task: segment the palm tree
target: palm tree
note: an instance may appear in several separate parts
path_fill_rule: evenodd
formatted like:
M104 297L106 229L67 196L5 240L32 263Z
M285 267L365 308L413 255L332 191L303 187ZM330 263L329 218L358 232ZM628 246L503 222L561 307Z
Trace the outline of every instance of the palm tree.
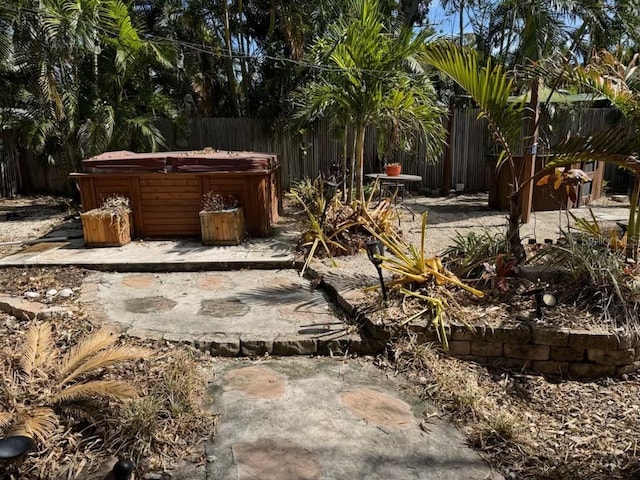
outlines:
M520 235L520 198L522 186L521 177L515 165L512 146L514 141L519 140L524 108L524 104L507 101L513 90L513 83L501 65L492 63L490 58L484 66L479 63L480 53L474 50L461 48L450 42L437 42L426 45L421 54L422 60L438 69L457 84L472 97L480 109L482 118L486 119L489 131L494 142L501 148L497 168L508 167L513 184L511 195L508 236L511 252L519 263L526 258Z
M601 51L586 67L576 67L571 71L572 77L578 84L606 98L622 115L626 121L624 126L617 125L592 133L587 137L579 137L567 138L554 147L554 160L547 165L551 167L567 165L575 162L596 160L612 163L633 172L634 183L630 201L630 206L627 229L628 234L627 257L637 260L640 240L640 73L638 69L640 54L636 54L626 66L609 52Z
M418 136L424 138L431 153L441 146L444 138L444 130L440 120L441 110L436 103L435 92L430 82L414 58L426 39L426 31L415 35L410 29L398 24L389 25L389 18L381 12L378 0L349 0L351 15L331 26L327 34L319 40L314 47L317 55L317 78L298 90L294 97L294 120L299 123L312 121L321 118L330 118L340 126L351 124L355 133L355 185L356 195L359 200L363 200L363 176L364 150L366 130L369 126L393 126L392 130L398 139Z
M16 112L26 145L49 163L55 163L69 170L76 168L80 158L111 148L139 147L158 148L163 138L151 121L162 111L168 112L170 104L153 83L151 67L158 71L170 64L168 52L142 39L134 26L127 6L119 0L43 0L14 3L8 10L14 13L8 20L0 23L0 45L9 45L2 50L4 69L0 71L0 81L14 86L13 94L3 100L2 107L10 107Z

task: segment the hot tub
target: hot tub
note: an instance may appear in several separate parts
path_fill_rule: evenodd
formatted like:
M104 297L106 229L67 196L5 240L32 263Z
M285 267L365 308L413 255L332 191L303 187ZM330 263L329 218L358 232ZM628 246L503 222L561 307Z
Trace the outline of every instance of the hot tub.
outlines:
M200 235L199 213L204 193L211 191L225 195L233 195L244 209L247 233L253 236L267 236L278 217L281 193L280 170L277 155L265 153L216 151L210 148L199 151L163 152L159 153L108 152L82 161L82 173L72 173L71 177L77 182L81 196L82 207L84 211L99 207L107 197L117 194L127 196L131 202L135 235L143 237L179 237Z

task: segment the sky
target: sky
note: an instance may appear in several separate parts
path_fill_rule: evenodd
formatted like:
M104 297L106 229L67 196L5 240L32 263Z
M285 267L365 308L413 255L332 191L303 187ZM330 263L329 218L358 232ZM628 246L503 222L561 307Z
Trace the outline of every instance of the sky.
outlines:
M458 17L456 14L452 15L447 15L445 11L438 1L432 2L429 11L429 21L439 35L454 36L459 36L458 21ZM471 31L468 19L465 14L465 31Z

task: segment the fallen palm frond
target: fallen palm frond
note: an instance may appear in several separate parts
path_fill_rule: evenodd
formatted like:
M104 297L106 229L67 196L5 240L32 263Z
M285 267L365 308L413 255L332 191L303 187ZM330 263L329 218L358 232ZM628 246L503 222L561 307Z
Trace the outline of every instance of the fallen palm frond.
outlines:
M400 292L405 295L421 299L427 301L430 305L430 307L423 309L419 312L404 320L402 324L406 324L420 317L426 313L432 312L433 317L431 321L435 329L442 346L445 351L449 350L448 340L446 332L446 325L444 321L445 304L443 300L429 296L424 295L402 288Z
M289 194L302 208L306 214L305 231L302 236L301 247L306 250L306 258L301 271L301 276L306 271L311 261L319 252L323 252L330 260L333 266L337 266L334 256L356 253L364 244L364 223L377 232L383 232L392 230L392 219L399 214L389 200L373 201L374 189L366 200L364 205L359 202L349 205L342 204L336 194L331 198L326 198L321 182L306 180L296 185Z
M388 283L389 286L406 285L414 283L421 284L434 279L438 285L449 284L459 287L479 297L483 297L484 293L464 283L453 274L445 269L439 257L426 258L424 251L426 236L427 213L423 213L422 220L421 243L419 249L413 245L406 242L396 234L392 232L386 233L378 233L367 225L365 227L373 237L379 240L391 255L383 255L379 257L382 261L381 267L399 276Z
M586 234L592 237L599 242L607 243L610 249L614 251L625 251L627 246L627 232L619 239L617 228L611 228L604 231L596 218L591 208L589 208L591 218L591 222L587 219L576 217L572 212L568 211L567 212L573 220L577 229L581 232Z

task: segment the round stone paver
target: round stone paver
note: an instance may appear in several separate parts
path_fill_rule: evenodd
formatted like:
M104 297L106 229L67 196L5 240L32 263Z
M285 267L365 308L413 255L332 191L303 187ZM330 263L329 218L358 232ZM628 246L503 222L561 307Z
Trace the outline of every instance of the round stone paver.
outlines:
M257 399L274 399L284 396L286 385L286 378L270 369L262 366L250 366L233 370L227 373L225 377L226 386L230 389L239 391L250 398Z
M198 278L197 284L200 289L209 290L215 290L221 287L227 281L226 277L219 275L205 275Z
M130 288L139 289L143 289L150 288L156 284L156 278L151 275L132 275L124 278L121 282L122 285Z
M340 394L340 399L342 403L351 413L367 422L378 426L396 430L401 430L409 428L415 425L415 418L408 404L401 400L383 393L374 390L363 388Z
M287 440L274 438L260 439L251 443L237 443L232 446L234 460L238 468L238 480L320 480L322 476L322 468L316 456L296 443Z
M223 298L221 299L211 299L201 300L200 305L199 315L210 316L215 318L238 317L245 316L250 311L250 307L241 300L234 298Z
M150 313L163 313L172 309L177 305L176 301L167 298L163 296L150 296L152 297L133 298L125 300L125 308L128 312L135 313L141 313L145 314Z

